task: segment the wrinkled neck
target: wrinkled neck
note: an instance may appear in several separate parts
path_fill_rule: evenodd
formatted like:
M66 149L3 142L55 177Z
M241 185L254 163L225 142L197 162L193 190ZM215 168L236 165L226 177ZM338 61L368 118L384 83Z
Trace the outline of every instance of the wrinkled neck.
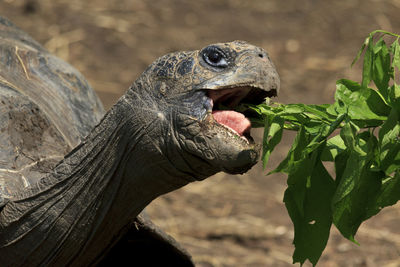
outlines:
M25 192L6 205L0 215L0 261L9 263L14 266L25 265L63 265L67 263L74 265L87 265L94 262L118 239L126 225L132 220L155 198L160 195L181 187L191 181L191 177L171 167L171 162L165 157L160 149L160 143L157 139L162 128L157 120L140 104L144 101L131 95L122 97L80 145L67 155L63 161L55 168L53 173L44 178L34 187Z

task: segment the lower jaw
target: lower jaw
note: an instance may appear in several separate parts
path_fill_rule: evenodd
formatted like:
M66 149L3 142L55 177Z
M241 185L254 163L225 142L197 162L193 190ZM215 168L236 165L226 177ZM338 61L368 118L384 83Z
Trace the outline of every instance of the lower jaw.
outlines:
M250 150L245 150L241 152L238 156L237 160L235 162L234 166L225 166L223 169L224 172L231 174L241 174L245 173L253 167L257 162L259 157L259 153L257 150L249 149Z

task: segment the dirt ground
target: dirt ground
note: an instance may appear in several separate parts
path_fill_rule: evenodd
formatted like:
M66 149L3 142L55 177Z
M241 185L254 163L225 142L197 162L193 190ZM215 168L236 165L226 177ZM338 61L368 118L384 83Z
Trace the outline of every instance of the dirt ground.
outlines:
M199 0L195 1L173 0L152 1L138 0L1 0L0 12L30 34L48 49L70 63L83 73L100 96L107 110L121 96L135 78L156 58L170 51L197 49L211 43L239 39L248 41L266 49L272 58L281 76L281 92L277 101L285 103L331 103L336 79L344 77L360 81L360 65L350 68L350 64L367 34L374 29L383 29L400 33L400 0L340 0L334 1L312 0L251 0ZM191 253L198 266L291 266L293 228L282 201L286 184L284 175L265 176L265 172L259 163L248 174L240 176L217 175L202 182L193 184L156 200L147 209L155 222L184 245ZM334 228L328 244L318 266L400 266L400 206L386 209L362 226L356 238L361 247L343 239ZM293 135L286 134L285 139L273 156L269 169L273 168L286 153ZM260 139L261 130L252 133Z

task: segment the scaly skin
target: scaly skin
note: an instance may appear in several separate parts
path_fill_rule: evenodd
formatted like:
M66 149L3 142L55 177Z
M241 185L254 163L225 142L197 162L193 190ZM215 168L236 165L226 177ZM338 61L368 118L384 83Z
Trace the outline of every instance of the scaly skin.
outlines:
M197 51L172 53L158 59L136 80L126 93L80 143L56 165L41 166L42 177L29 180L28 186L14 186L12 172L8 171L7 181L0 182L8 200L0 214L0 261L2 266L36 266L40 265L61 266L85 266L97 264L127 231L127 227L152 200L161 195L179 188L193 181L202 180L220 171L231 173L244 173L256 163L258 158L258 146L248 139L241 138L214 120L211 114L213 106L208 91L235 88L235 92L242 91L247 93L239 97L250 102L262 101L263 97L276 95L279 88L279 78L272 63L264 50L241 41L212 45ZM55 138L62 141L64 122L57 122L57 128L53 126L51 114L32 97L15 89L25 85L28 78L29 63L21 69L26 75L19 80L15 76L11 82L2 76L0 96L3 101L23 103L34 106L37 111L29 113L33 120L41 118L48 127L39 127L33 122L31 126L32 138L52 126L52 139L45 137L35 141L35 148ZM26 62L34 61L38 53L25 53ZM10 127L14 132L30 130L19 125ZM26 144L15 140L24 151ZM130 257L134 262L138 256L132 252ZM4 109L9 114L16 108ZM29 140L20 132L21 140ZM47 55L45 51L39 50L39 54ZM9 132L2 132L6 138ZM21 57L14 59L20 61Z

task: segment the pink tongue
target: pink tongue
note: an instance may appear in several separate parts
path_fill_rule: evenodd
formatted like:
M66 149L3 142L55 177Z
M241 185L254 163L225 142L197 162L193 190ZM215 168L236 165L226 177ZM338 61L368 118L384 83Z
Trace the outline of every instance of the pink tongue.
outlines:
M230 128L234 130L241 136L246 132L250 132L251 125L250 121L242 114L231 110L216 110L218 111L213 111L212 114L215 120L219 123L229 127Z

